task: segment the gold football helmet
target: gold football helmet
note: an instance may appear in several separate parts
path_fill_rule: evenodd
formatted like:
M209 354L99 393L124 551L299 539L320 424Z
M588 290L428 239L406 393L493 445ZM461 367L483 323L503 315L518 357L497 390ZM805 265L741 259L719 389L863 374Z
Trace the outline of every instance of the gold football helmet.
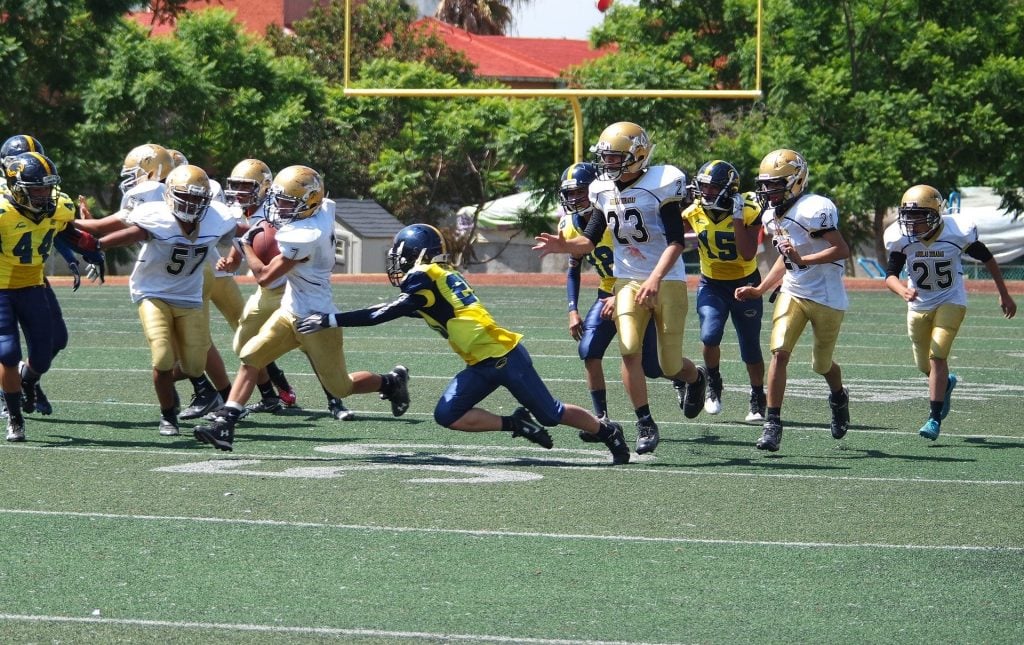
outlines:
M898 211L898 221L902 233L912 239L927 239L931 237L941 224L941 218L946 209L945 201L941 193L932 186L922 184L911 187L903 194Z
M761 162L756 182L756 197L763 208L784 206L793 202L805 191L808 178L808 165L804 158L797 152L787 149L778 149L766 155Z
M164 181L174 166L173 160L167 149L158 144L143 144L132 149L126 157L120 174L123 179L120 184L121 192L125 193L133 187L145 180Z
M187 165L189 162L185 155L181 152L175 149L167 149L168 153L170 154L172 159L173 167L177 167L183 165Z
M167 204L176 218L187 223L198 222L205 214L212 198L212 193L208 176L205 171L197 166L187 164L173 169L166 179L166 189L164 197Z
M225 180L225 191L226 202L230 205L236 205L244 210L262 204L266 197L273 180L273 175L266 163L257 159L245 159L237 164Z
M319 210L325 197L325 191L323 179L318 172L309 167L301 165L293 165L281 170L274 178L267 196L268 203L267 208L268 220L277 227L296 220L311 217Z
M630 175L642 173L648 166L654 148L645 130L637 124L629 122L617 122L607 127L601 134L597 143L589 149L595 156L595 162L600 173L600 178L606 180L617 180L625 174Z

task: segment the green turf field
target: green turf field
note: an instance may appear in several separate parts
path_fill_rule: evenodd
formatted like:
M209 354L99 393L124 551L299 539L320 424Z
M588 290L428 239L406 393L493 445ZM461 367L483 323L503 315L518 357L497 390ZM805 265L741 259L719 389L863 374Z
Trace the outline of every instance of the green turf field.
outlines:
M926 380L912 368L903 302L887 292L852 293L837 355L851 392L852 431L840 442L830 438L824 380L809 370L809 333L794 356L783 414L786 426L781 452L769 454L753 448L761 428L742 423L747 407L746 377L732 337L723 344L724 413L684 421L668 382L651 383L652 408L663 434L657 453L611 468L605 448L582 443L571 428L553 429L556 445L550 452L500 433L467 434L440 428L432 420L433 405L460 361L428 326L413 320L346 332L348 368L386 371L399 362L411 371L411 411L397 421L374 395L345 401L359 413L355 422L334 421L305 359L298 353L280 361L299 393L300 408L243 421L230 455L193 442L187 421L181 437L160 437L145 340L125 287L58 288L73 339L43 383L54 406L53 416L27 415L27 443L0 445L0 643L478 642L485 643L1022 643L1024 634L1024 325L1003 319L992 294L971 294L971 308L949 362L961 379L941 436L934 444L916 435L927 414ZM487 287L476 289L501 324L526 333L526 346L557 397L590 407L581 364L567 332L563 288ZM336 300L345 309L392 299L397 291L385 285L337 285ZM612 414L635 436L614 353L606 361ZM686 354L699 355L696 313L690 312ZM215 313L215 339L229 352L228 327ZM501 392L487 406L507 415L515 403Z

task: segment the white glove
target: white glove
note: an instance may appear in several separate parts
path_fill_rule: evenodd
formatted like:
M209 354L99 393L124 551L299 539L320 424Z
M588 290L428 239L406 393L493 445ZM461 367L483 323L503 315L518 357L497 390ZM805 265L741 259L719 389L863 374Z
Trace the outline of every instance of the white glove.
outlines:
M737 193L738 194L733 195L733 208L732 219L743 221L744 217L744 199L742 195Z

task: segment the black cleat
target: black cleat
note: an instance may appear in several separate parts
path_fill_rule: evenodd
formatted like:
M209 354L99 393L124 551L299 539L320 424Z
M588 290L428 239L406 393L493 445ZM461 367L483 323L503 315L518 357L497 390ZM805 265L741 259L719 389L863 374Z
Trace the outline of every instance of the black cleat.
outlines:
M760 393L752 389L750 392L750 401L749 412L746 416L745 421L750 422L764 422L766 411L766 396L763 391Z
M393 416L398 417L402 416L408 410L410 403L410 399L408 391L409 372L407 368L401 365L398 365L388 374L394 378L391 388L389 392L380 394L380 399L390 401Z
M35 402L35 410L42 415L47 416L52 414L52 406L48 400L48 399L38 383L34 386Z
M189 406L183 410L179 416L180 419L185 420L193 419L201 417L223 406L224 402L220 394L215 390L211 389L206 391L194 394Z
M165 436L176 436L180 434L178 423L174 420L162 417L160 420L158 430L160 435Z
M764 422L762 435L755 444L757 449L762 450L767 450L771 452L777 452L780 447L783 428L782 423L780 419L769 419Z
M276 396L269 396L263 398L257 403L246 407L249 413L276 413L282 411L285 406L282 400Z
M698 365L697 370L697 378L695 382L691 384L686 384L682 407L684 416L689 419L696 418L704 407L705 401L705 397L708 381L707 373L704 367Z
M709 374L704 403L704 411L709 414L714 415L720 414L722 409L721 397L724 387L720 374L716 377Z
M629 464L630 456L630 450L624 436L623 430L620 424L605 420L602 423L602 428L600 432L609 434L603 441L611 453L613 465Z
M831 421L830 425L831 433L834 439L841 439L847 434L850 418L848 389L844 387L841 392L840 396L837 397L830 393L829 400L829 405L831 409ZM834 400L838 398L838 403Z
M553 441L546 429L540 424L533 419L529 411L523 407L517 407L511 416L514 426L512 433L512 437L522 437L547 449L553 448Z
M341 399L332 397L328 401L328 409L334 419L345 421L352 420L355 418L355 413L346 406Z
M598 433L591 433L581 430L578 433L580 440L589 443L599 443L603 441L598 435ZM610 422L607 415L602 415L598 417L598 419L602 426Z
M636 422L637 435L636 446L636 454L643 454L653 452L656 448L660 441L659 428L651 416L646 416Z
M234 422L230 421L225 415L218 414L214 419L206 424L196 426L193 431L193 435L196 440L202 443L206 443L224 451L233 451Z

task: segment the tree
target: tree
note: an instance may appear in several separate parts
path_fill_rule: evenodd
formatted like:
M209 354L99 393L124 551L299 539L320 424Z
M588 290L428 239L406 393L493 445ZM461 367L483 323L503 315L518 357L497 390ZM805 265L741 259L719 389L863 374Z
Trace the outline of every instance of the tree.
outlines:
M483 35L503 35L514 22L513 9L527 4L530 0L440 0L434 16L442 22L454 25L471 33Z

